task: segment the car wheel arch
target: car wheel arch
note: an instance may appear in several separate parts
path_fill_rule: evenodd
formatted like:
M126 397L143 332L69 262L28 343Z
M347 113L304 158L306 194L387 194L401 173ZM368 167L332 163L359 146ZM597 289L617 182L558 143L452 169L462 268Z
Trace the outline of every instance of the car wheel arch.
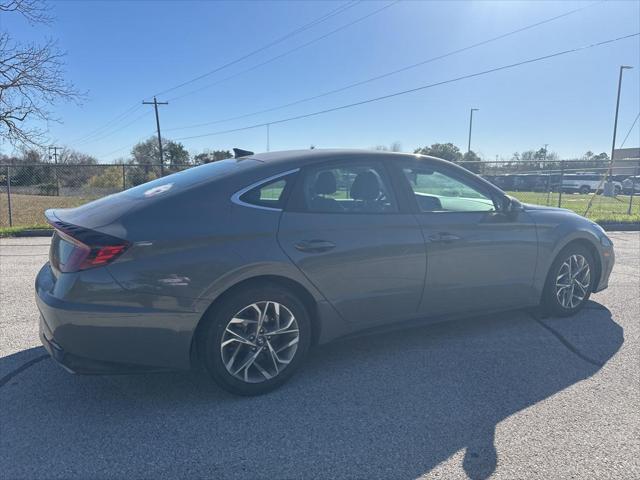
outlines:
M551 257L550 255L551 260L546 269L545 286L547 282L554 262L560 253L562 251L566 248L573 245L578 246L582 246L588 250L595 262L595 271L593 275L593 284L598 286L602 271L602 266L599 252L597 248L590 239L583 237L577 237L579 238L574 238L557 246ZM542 296L542 291L540 293Z
M273 285L284 288L292 292L304 305L311 321L312 332L311 345L317 344L321 333L321 324L317 308L317 301L308 289L298 282L290 278L278 275L259 275L252 277L243 279L230 286L214 299L203 313L194 331L191 342L191 351L190 355L192 365L197 365L200 361L200 353L198 350L198 340L204 327L209 313L231 295L240 290L256 286Z

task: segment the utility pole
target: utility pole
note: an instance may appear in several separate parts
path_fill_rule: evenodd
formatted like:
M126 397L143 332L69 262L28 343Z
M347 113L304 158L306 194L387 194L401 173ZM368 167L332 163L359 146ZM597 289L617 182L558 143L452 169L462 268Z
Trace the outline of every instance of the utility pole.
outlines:
M54 159L54 163L57 164L58 162L58 155L57 150L62 150L62 147L54 146L49 146L48 149L48 154L49 160ZM53 150L53 154L51 154L52 149Z
M158 109L158 105L168 105L168 102L158 102L155 96L153 98L153 102L143 101L142 104L149 105L154 105L157 129L157 133L159 149L160 159L160 166L161 176L164 176L163 148L162 145L159 117Z
M56 196L59 196L60 192L59 177L57 169L58 159L58 155L57 150L62 150L62 148L57 146L48 146L48 156L50 161L53 156L55 166L54 167L54 175L56 186ZM53 149L53 155L50 153Z
M471 152L471 141L472 129L473 115L474 111L479 111L479 109L475 108L471 108L470 111L469 133L468 138L468 147L467 152Z
M613 164L614 158L614 154L616 141L618 118L619 108L621 92L621 88L623 72L625 69L629 69L634 68L630 66L620 65L619 76L616 105L614 123L613 135L609 170L607 174L607 181L610 181L611 172L611 168Z
M616 106L615 112L611 154L609 165L607 171L601 180L595 192L597 193L603 186L606 179L610 186L602 192L611 194L614 188L610 179L613 167L615 146L616 140L619 107L621 92L622 76L624 70L634 68L631 66L621 65L619 68L619 78L618 82ZM596 195L593 195L590 199L585 210L584 216L586 216L590 209L593 201Z

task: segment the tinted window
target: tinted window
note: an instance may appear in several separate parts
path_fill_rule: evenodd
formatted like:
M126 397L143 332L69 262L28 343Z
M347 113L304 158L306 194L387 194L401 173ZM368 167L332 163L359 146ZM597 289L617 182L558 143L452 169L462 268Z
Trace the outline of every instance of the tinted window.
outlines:
M282 209L283 208L284 202L284 195L285 189L292 178L292 174L286 177L282 177L256 187L240 196L240 200L245 203L257 206Z
M302 186L302 193L305 211L323 213L382 213L397 212L397 207L389 186L389 182L383 169L374 165L356 164L358 165L336 165L310 168L305 171Z
M472 186L443 172L418 168L403 168L404 173L415 195L416 200L421 211L426 212L448 211L453 212L495 211L495 206L492 199Z
M226 159L191 168L144 183L124 191L122 194L139 198L146 197L153 197L159 195L172 193L213 179L225 177L243 169L256 165L256 161L248 158L242 159ZM131 169L127 170L127 176L132 175L138 175L143 178L148 178L155 173L153 167L140 165L137 172Z

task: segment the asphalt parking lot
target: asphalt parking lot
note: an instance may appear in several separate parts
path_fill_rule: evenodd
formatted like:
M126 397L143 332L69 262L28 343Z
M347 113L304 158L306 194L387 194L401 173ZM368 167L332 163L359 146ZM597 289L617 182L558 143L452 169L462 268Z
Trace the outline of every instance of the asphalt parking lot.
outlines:
M131 376L73 376L45 357L37 335L38 314L33 297L33 282L40 265L46 261L48 238L0 240L0 478L301 478L443 478L553 479L558 478L640 478L640 232L613 232L617 261L608 290L593 296L587 308L574 318L537 320L528 312L514 312L338 341L315 350L298 375L280 390L259 398L240 398L226 394L198 373Z

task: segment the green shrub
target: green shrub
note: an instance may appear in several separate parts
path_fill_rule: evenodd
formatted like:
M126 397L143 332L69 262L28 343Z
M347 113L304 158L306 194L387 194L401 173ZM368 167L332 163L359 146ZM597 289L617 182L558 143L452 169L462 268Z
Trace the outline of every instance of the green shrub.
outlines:
M45 183L47 184L42 184L38 186L39 194L41 195L48 196L52 196L57 195L58 191L57 185L54 183Z

